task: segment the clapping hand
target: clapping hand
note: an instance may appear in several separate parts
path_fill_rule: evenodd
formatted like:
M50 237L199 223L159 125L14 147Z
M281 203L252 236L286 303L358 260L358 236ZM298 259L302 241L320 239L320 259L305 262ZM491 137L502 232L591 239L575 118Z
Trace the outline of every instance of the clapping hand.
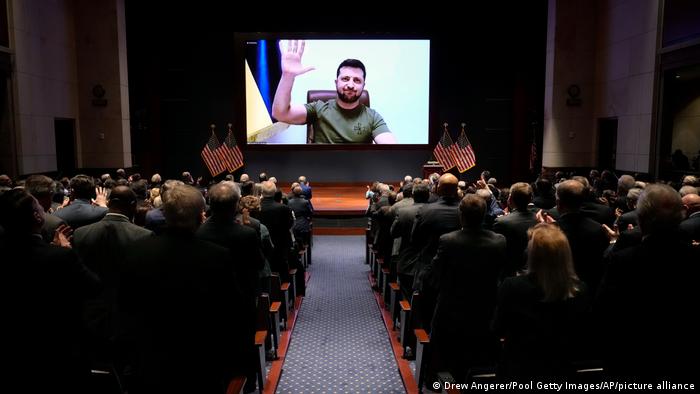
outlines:
M56 228L53 239L51 244L54 245L67 248L71 248L71 243L70 243L72 236L73 231L71 227L65 224L62 224Z

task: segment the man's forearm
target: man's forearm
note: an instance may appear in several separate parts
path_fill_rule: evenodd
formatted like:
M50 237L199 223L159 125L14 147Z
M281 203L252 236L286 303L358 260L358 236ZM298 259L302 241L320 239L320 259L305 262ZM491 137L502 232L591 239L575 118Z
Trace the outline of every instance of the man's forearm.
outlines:
M278 121L287 122L289 121L289 116L291 105L291 93L293 86L295 77L291 75L283 73L277 88L273 102L272 109L272 114Z

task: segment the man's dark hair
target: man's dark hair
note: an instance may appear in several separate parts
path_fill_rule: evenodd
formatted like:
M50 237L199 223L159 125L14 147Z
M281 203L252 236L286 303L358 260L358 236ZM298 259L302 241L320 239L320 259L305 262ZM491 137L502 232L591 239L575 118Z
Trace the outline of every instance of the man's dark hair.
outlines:
M344 67L358 68L362 70L363 74L363 79L366 79L366 69L364 65L360 60L354 59L347 59L340 63L340 64L337 69L336 77L338 77L340 73L340 69Z
M459 205L460 221L463 227L470 228L479 228L483 222L486 209L486 203L484 199L475 194L467 194L461 201Z
M428 185L423 183L413 185L412 196L413 194L414 203L425 203L429 200L430 194L430 189Z
M117 211L128 216L132 216L135 211L137 199L137 195L132 189L127 186L116 186L111 190L108 201L108 206L111 211Z
M95 184L92 178L86 175L80 174L73 177L70 181L71 196L75 198L86 199L90 199L94 196L95 190Z
M268 180L268 176L265 172L261 172L263 173L260 173L258 178L260 183Z
M30 234L35 226L34 217L35 208L34 204L35 198L25 190L20 188L10 190L0 195L0 225L10 234L21 236Z
M25 189L29 193L36 197L47 196L53 195L54 189L53 180L47 176L43 175L30 175L26 180L25 185Z

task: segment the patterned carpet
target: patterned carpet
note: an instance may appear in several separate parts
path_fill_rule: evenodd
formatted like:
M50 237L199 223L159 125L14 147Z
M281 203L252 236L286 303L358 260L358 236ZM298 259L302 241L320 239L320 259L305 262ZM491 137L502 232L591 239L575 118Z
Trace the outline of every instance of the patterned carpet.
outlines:
M294 330L277 391L282 393L405 393L382 319L367 278L368 266L364 264L364 236L315 236L314 240L313 263L309 268L311 279Z

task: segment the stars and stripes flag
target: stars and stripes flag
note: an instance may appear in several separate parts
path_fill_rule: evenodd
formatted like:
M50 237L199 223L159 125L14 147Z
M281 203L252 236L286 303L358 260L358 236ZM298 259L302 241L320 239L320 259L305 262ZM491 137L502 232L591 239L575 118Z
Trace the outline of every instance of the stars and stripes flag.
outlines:
M451 149L458 171L462 173L474 167L476 163L475 153L467 137L464 128L466 124L462 123L462 129L457 141L453 144Z
M212 133L207 143L204 147L201 152L201 156L211 175L215 177L227 169L219 153L219 149L221 145L212 129Z
M453 156L452 150L453 142L447 129L447 123L444 123L444 129L443 134L440 140L437 144L433 151L434 158L443 166L443 171L447 171L455 167L456 163Z
M237 144L231 128L232 128L232 124L228 123L228 134L225 140L223 145L220 147L224 150L226 157L227 167L229 172L233 172L244 165L242 152L241 151Z

